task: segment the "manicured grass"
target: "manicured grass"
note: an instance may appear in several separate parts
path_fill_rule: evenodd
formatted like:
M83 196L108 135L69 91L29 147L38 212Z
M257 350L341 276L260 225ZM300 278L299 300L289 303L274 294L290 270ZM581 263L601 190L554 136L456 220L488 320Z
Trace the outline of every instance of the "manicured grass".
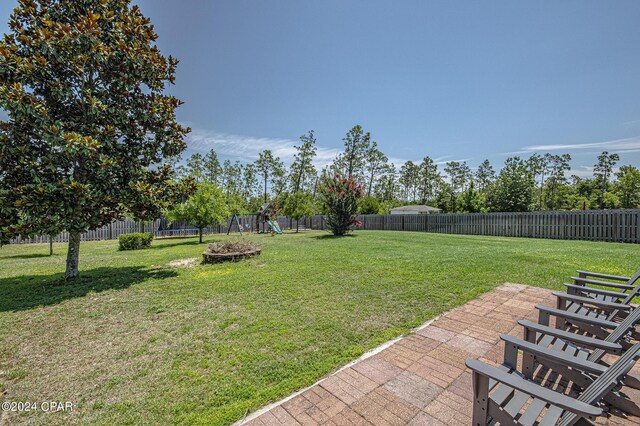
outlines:
M56 244L54 257L46 256L49 245L12 245L0 249L0 399L15 401L73 401L73 412L10 415L9 422L29 421L35 424L228 424L243 417L246 413L311 383L384 341L404 333L437 314L472 299L502 283L514 282L559 289L577 267L626 275L636 272L640 251L637 245L373 231L336 239L322 232L248 237L263 246L262 256L234 264L196 265L190 268L169 267L171 261L199 257L205 247L192 238L156 240L147 250L118 252L116 241L81 243L81 280L70 284L61 283L66 246Z

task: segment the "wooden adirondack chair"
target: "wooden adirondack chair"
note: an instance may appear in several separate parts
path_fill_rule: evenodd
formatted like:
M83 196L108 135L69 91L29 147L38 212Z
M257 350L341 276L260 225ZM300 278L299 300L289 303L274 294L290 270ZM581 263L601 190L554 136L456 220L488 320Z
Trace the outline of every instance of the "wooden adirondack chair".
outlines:
M619 276L615 275L580 270L576 270L579 276L578 278L573 277L573 279L579 281L575 283L577 284L584 283L582 284L594 283L593 280L594 278L617 282L623 284L617 284L612 286L610 281L603 285L618 288L624 291L631 289L627 286L633 286L638 279L640 279L640 270L632 277Z
M634 298L640 296L640 271L632 277L626 277L582 271L578 271L580 277L573 277L574 284L565 283L568 293L558 292L553 292L557 299L556 310L566 311L574 315L566 316L554 315L555 311L550 308L537 306L540 311L539 323L548 325L549 315L553 315L557 318L555 324L557 328L566 329L572 325L604 340L608 334L607 329L583 319L587 317L610 322L620 322L637 306L631 305ZM624 281L623 284L591 279L590 276L611 280ZM614 291L591 287L589 285L605 286L618 289Z
M558 298L558 309L570 311L613 321L619 317L624 318L633 307L631 304L634 298L640 296L640 270L632 278L582 271L578 271L580 277L572 277L574 284L565 283L568 293L556 292L552 293ZM612 290L590 287L592 285L617 289ZM588 277L604 278L610 281L595 280ZM622 283L611 281L624 281Z
M636 309L621 323L617 324L604 340L599 339L523 320L518 323L524 327L524 340L508 335L501 335L501 339L505 342L505 362L511 365L517 365L518 350L523 351L522 366L522 372L526 378L533 378L537 362L559 374L565 379L582 388L586 388L609 367L601 362L605 354L621 355L625 348L631 348L626 339L640 320L640 309ZM640 416L640 408L637 403L622 395L613 392L604 398L606 402L630 414ZM637 378L629 377L627 385L633 388L640 389L640 382ZM568 314L561 310L558 314Z
M464 363L473 371L473 426L483 426L489 424L535 426L549 426L553 425L566 426L577 424L588 424L603 412L598 405L611 391L618 387L640 356L640 344L636 344L616 360L611 366L607 368L576 398L571 397L533 383L516 370L516 366L505 362L499 369L474 359L469 359Z

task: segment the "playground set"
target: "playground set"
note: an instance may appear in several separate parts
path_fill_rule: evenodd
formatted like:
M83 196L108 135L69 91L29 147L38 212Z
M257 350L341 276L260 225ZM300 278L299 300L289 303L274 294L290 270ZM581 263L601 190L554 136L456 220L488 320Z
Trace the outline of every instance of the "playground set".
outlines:
M255 214L255 231L259 233L273 232L281 236L282 232L277 222L277 218L271 219L275 217L275 211L270 203L264 203ZM240 235L243 235L243 228L238 214L235 212L229 223L227 235L229 235L234 225L236 226ZM245 227L246 232L251 230L251 224L245 224L246 228Z

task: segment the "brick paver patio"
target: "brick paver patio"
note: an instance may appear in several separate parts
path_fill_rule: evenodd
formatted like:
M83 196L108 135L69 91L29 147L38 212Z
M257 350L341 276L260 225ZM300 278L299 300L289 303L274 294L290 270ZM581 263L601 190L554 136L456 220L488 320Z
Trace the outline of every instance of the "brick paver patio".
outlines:
M475 358L495 364L502 361L503 345L499 337L500 332L522 337L521 327L516 323L520 319L538 320L535 304L556 305L550 291L518 284L504 284L496 289L445 314L373 355L367 356L329 376L307 389L248 417L242 424L254 426L281 425L431 425L471 425L472 399L471 374L463 363L468 358ZM612 411L597 421L602 424L640 424L640 418L628 416L624 413ZM640 377L640 366L636 365L633 374Z

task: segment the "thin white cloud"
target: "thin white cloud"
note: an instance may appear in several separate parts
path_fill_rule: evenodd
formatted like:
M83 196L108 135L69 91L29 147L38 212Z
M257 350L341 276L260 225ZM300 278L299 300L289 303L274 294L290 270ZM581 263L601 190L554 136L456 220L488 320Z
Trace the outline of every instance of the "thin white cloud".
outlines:
M566 176L570 176L574 175L583 178L593 177L593 167L591 166L580 166L582 167L573 168L569 170L566 174Z
M400 170L400 169L407 161L411 161L415 164L420 164L422 161L422 159L413 159L409 160L395 157L387 157L390 163L394 164L396 170ZM460 162L458 163L466 162L470 160L469 158L457 159L449 159L445 160L446 158L450 158L453 156L445 156L438 158L434 159L434 164L440 166L445 165L449 162Z
M593 177L593 166L588 166L580 166L579 167L570 169L566 174L566 176L570 176L574 175L583 178L589 178ZM620 170L619 166L612 169L613 174L617 174Z
M449 155L444 156L438 157L433 159L434 163L439 164L444 164L449 161L452 161L449 159L453 156Z
M531 154L532 152L533 151L526 150L522 150L520 151L516 151L506 152L495 154L497 156L517 156L525 154Z
M292 163L296 150L294 146L301 142L283 138L270 138L228 134L195 128L187 137L188 151L192 153L197 152L203 154L212 149L220 156L247 162L254 162L258 157L260 152L269 149L287 165ZM337 149L318 146L315 161L316 166L321 167L331 163L341 151Z
M640 149L640 136L636 137L591 143L573 144L561 144L539 145L528 146L523 148L524 152L542 152L562 150L566 151L571 150L591 149L598 148L604 150L609 150L619 152L634 152Z
M388 157L388 161L393 164L396 170L399 170L405 162L409 161L408 160L395 157Z
M187 150L186 157L194 153L206 154L212 149L221 157L225 159L238 160L242 162L252 162L259 158L259 153L269 148L274 155L280 158L287 166L292 163L296 150L294 146L298 145L300 141L283 138L270 138L222 133L193 127L191 132L187 137ZM317 146L317 150L314 165L320 169L331 164L342 151L342 149ZM452 159L451 155L435 158L434 163L438 165L443 165L450 161L464 162L469 160L468 158L460 159ZM388 157L389 161L395 165L397 171L408 159L395 157ZM414 163L419 164L423 159L413 159ZM190 123L182 123L187 125Z

